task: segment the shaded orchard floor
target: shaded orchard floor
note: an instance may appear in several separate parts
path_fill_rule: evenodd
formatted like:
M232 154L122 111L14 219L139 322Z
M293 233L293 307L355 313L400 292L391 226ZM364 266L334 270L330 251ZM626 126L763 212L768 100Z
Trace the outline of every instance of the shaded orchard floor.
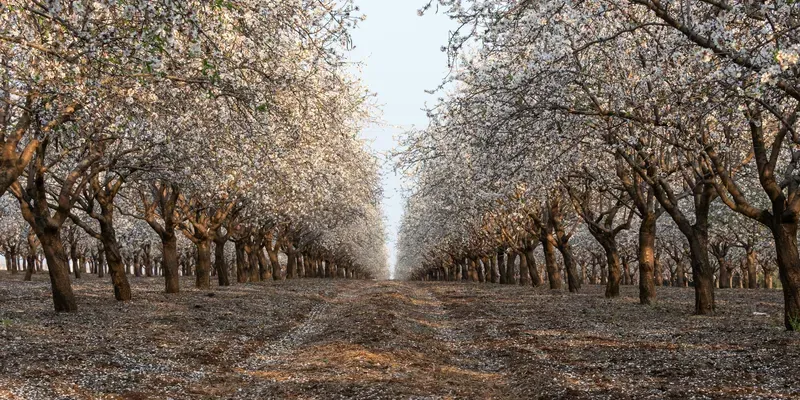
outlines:
M800 334L784 333L780 319L782 295L779 291L718 290L718 316L692 317L692 289L659 288L659 304L651 308L636 305L636 287L623 287L623 299L603 300L601 286L587 286L580 295L509 286L442 283L369 282L337 280L309 280L240 285L208 291L193 290L190 278L182 281L182 294L162 295L162 281L157 278L133 279L134 300L124 304L114 302L109 283L90 276L75 283L80 312L57 315L53 312L46 275L25 283L0 271L0 399L107 399L416 398L444 399L451 398L800 398Z

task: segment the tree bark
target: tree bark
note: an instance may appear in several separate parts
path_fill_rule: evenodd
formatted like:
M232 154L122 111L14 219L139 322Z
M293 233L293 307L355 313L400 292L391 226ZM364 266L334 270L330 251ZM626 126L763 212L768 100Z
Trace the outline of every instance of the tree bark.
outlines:
M656 296L656 291L654 283L655 255L655 248L657 216L653 213L647 213L642 220L639 231L639 247L638 251L639 273L639 296L640 304L647 305L651 305L655 302Z
M561 244L557 247L562 256L567 277L568 288L571 293L578 293L581 287L580 278L577 269L577 264L572 253L571 245L566 242Z
M296 262L296 256L293 245L289 244L287 247L286 254L288 259L287 263L287 267L286 278L289 279L295 279L297 270L296 272L297 267Z
M131 288L125 272L125 267L116 237L116 233L113 224L114 205L110 203L100 203L102 217L98 220L100 228L102 247L102 252L105 256L111 278L116 300L121 301L129 301L132 297Z
M28 256L28 257L24 259L25 272L24 281L31 281L32 279L32 275L34 272L35 268L35 264L34 257L32 256Z
M580 279L577 270L576 262L573 256L571 246L569 242L571 235L566 233L562 219L562 215L559 201L557 199L553 201L549 201L550 205L550 213L549 218L555 237L557 247L562 256L567 277L567 281L569 292L574 293L578 293L581 286Z
M614 242L605 241L601 243L606 253L607 269L608 274L605 295L606 298L612 298L619 297L620 293L621 269L621 262L620 257Z
M707 232L694 228L695 231L694 240L690 240L690 255L693 279L695 286L695 313L699 315L713 315L715 311L714 286L714 271L709 261Z
M498 266L497 268L498 262L497 258L499 254L500 253L495 253L497 254L493 254L490 258L490 281L493 283L499 283L499 275Z
M519 253L520 257L519 267L520 273L520 285L525 286L531 286L531 277L528 264L527 258L527 254L523 251Z
M196 281L195 286L200 289L210 289L210 274L211 264L210 245L211 239L200 239L196 244L197 254L196 273Z
M562 288L562 280L560 271L556 261L555 250L551 240L553 240L552 235L549 231L543 230L542 234L540 237L540 241L542 245L545 261L545 267L547 272L550 289L554 289L557 290Z
M11 271L12 275L16 275L19 271L19 265L18 263L19 257L15 250L12 250L11 261Z
M237 277L237 283L246 283L248 279L248 275L247 271L248 265L247 257L245 249L245 242L241 239L235 242L236 257Z
M255 244L251 241L245 244L245 252L247 256L248 268L249 274L249 278L248 278L250 282L256 282L260 281L260 275L258 261L257 256L255 253Z
M214 258L214 266L217 273L218 282L219 286L230 286L230 281L227 263L225 257L225 245L227 242L227 238L222 238L218 235L214 241L215 245Z
M685 274L686 274L683 262L681 261L677 262L676 269L676 286L679 287L685 287L686 285Z
M103 278L105 276L106 262L105 250L104 250L102 242L98 248L97 255L97 266L98 264L97 274L99 278Z
M72 312L77 311L77 305L75 297L71 287L68 265L68 259L58 229L52 229L46 228L38 237L47 261L52 291L54 307L56 312ZM29 269L35 268L35 262L29 258Z
M138 251L135 251L133 255L133 273L135 277L140 277L141 275L141 269Z
M173 228L171 228L166 230L165 234L161 235L162 251L162 267L164 271L165 283L165 293L171 294L175 293L179 293L180 289L177 243L177 236L176 236Z
M507 276L506 271L507 265L505 259L506 255L504 250L500 249L497 253L497 267L499 275L498 280L500 284L506 284L506 280Z
M263 281L271 280L271 269L266 256L264 252L266 250L262 247L257 247L256 252L259 268L260 280Z
M152 258L150 252L151 248L149 243L146 243L143 247L143 264L145 272L145 277L153 277Z
M785 304L784 321L786 329L792 331L800 330L800 256L797 245L797 237L798 223L774 223L771 229L776 245L777 260L780 278L783 290ZM765 287L768 274L765 270ZM771 286L771 276L770 279L769 286Z
M72 260L73 268L73 272L76 279L81 279L81 268L82 266L79 259L79 255L77 249L77 244L73 243L70 247L70 255Z
M298 253L297 256L297 261L298 277L301 278L305 278L305 256L302 254Z
M478 279L480 283L484 283L487 282L487 270L486 266L488 265L488 258L484 257L481 257L476 264L476 267L478 275Z
M506 263L505 274L506 272L505 282L506 284L513 285L517 283L516 278L516 266L517 252L513 250L509 250L506 259Z
M268 244L266 249L269 260L272 270L272 280L282 280L281 268L278 257L277 251L271 249L272 244Z
M534 251L536 246L532 245L528 245L525 250L527 265L532 281L533 286L538 287L543 285L543 281L539 272L535 257Z

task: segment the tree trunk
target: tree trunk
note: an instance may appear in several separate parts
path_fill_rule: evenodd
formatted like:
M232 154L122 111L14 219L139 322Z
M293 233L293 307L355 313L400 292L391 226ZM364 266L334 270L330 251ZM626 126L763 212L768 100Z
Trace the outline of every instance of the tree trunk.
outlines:
M497 254L497 265L499 276L499 284L506 284L507 273L506 272L507 265L505 259L506 255L504 250L499 250Z
M654 284L655 288L663 285L663 268L658 259L656 259L654 263L654 272L653 276Z
M605 298L612 298L619 297L620 293L621 267L621 263L618 251L615 244L611 238L612 241L604 240L601 244L606 252L607 268L608 275L605 293Z
M218 282L219 286L230 286L230 281L228 269L227 264L225 257L225 244L227 243L227 239L220 238L220 239L214 241L215 245L214 258L214 266L217 273Z
M134 252L133 259L133 272L135 277L140 277L141 275L141 268L139 256L138 252Z
M656 292L654 282L655 256L655 248L657 215L648 212L644 217L641 223L639 231L639 247L638 251L639 273L639 296L640 304L646 305L650 305L654 303L656 298Z
M16 275L18 273L19 269L18 261L19 259L18 254L17 256L16 251L12 251L11 260L11 271L12 275Z
M713 315L715 311L714 290L714 270L709 262L707 233L700 231L700 229L694 228L694 240L690 240L690 253L692 272L695 289L695 313L698 315Z
M486 275L487 270L486 267L488 260L487 258L483 257L484 258L480 258L476 264L476 268L478 276L478 281L481 283L485 283L487 280L487 273Z
M542 285L543 281L539 272L536 261L534 252L536 248L533 246L528 246L525 250L527 265L532 281L533 286L537 287Z
M177 238L174 232L174 229L169 229L166 234L161 236L162 246L162 269L164 270L165 286L165 293L171 294L174 293L179 293L180 289L177 243Z
M554 247L551 241L552 239L552 234L548 232L542 234L540 239L543 249L545 261L545 265L548 277L549 285L550 289L562 289L562 280L559 268L556 262L555 251Z
M565 241L560 243L557 247L562 256L567 277L569 292L574 293L578 293L581 286L575 260L571 250L571 245Z
M68 259L58 230L46 229L41 235L37 235L45 255L47 261L52 291L54 307L56 312L72 312L77 311L77 305L75 297L71 287L68 265ZM29 258L28 265L29 270L35 267L35 261Z
M255 253L255 244L251 242L245 245L245 250L247 257L249 276L249 282L256 282L260 281L260 275L258 261L257 256Z
M153 277L152 258L150 252L151 248L149 242L142 247L143 253L143 265L145 272L145 277Z
M792 331L800 330L800 256L797 245L797 231L798 227L797 223L775 223L771 230L775 241L779 274L783 290L785 304L784 321L786 329ZM767 286L767 280L768 272L765 271L765 286ZM768 285L771 286L771 277Z
M677 278L675 280L675 286L680 287L686 287L686 268L683 267L683 261L679 261L675 267L675 275L677 275Z
M76 244L72 244L70 248L70 255L72 260L73 268L73 272L76 279L81 279L81 264L80 262Z
M499 271L497 265L498 265L498 261L497 257L498 257L500 253L499 253L492 255L490 258L490 281L493 283L499 283Z
M287 279L294 279L296 276L296 267L297 269L296 260L297 262L295 253L292 248L292 250L287 250L287 269L286 274Z
M97 272L98 278L103 278L105 274L105 267L106 263L105 258L105 251L104 251L102 243L101 244L98 248L97 257Z
M728 260L725 259L725 257L717 257L719 268L719 288L724 289L731 287L731 278L728 272Z
M631 284L630 280L630 276L628 272L628 265L626 259L622 259L622 265L621 272L622 276L621 283L623 285L629 285Z
M549 219L552 226L556 241L556 245L562 256L567 277L567 281L569 292L576 293L579 291L581 286L575 260L572 253L569 241L571 235L567 234L562 219L562 215L560 211L560 205L558 200L554 201L549 201L550 211Z
M200 289L210 289L210 272L211 266L210 243L210 239L201 239L196 244L197 253L196 274L196 281L195 286Z
M103 245L104 249L103 253L105 257L111 277L112 283L114 290L115 299L119 301L126 301L131 300L132 296L130 285L125 272L125 267L117 244L115 240L112 242L106 240L109 236L104 236Z
M264 247L260 247L256 249L256 255L258 260L260 280L262 281L266 281L271 279L271 269L264 252Z
M531 277L528 264L527 257L526 253L523 251L519 253L520 259L519 263L520 277L520 285L525 286L531 286Z
M24 263L25 271L24 281L31 281L32 279L32 274L34 273L35 265L34 256L28 256L28 257L24 259Z
M773 278L772 273L771 271L764 274L764 282L765 280L764 287L766 289L772 289L774 288L773 283Z
M757 288L757 270L756 268L757 258L755 250L750 247L746 248L746 262L747 284L747 289L753 289Z
M271 250L271 245L267 245L266 249L270 264L272 268L272 280L280 280L282 277L281 271L281 267L279 261L277 251Z
M248 279L248 274L247 272L248 264L244 241L240 239L235 242L235 246L237 274L237 283L246 283Z
M508 254L506 258L506 266L505 271L506 275L505 279L505 283L512 285L517 283L516 278L516 265L517 253L513 250L509 250Z
M298 277L301 278L305 278L305 256L299 253L298 252L297 259L297 263Z
M114 209L112 204L101 205L102 214L104 218L99 221L101 230L103 253L105 257L109 270L116 300L121 301L126 301L131 300L132 296L130 285L128 281L123 260L116 237L116 233L112 221Z

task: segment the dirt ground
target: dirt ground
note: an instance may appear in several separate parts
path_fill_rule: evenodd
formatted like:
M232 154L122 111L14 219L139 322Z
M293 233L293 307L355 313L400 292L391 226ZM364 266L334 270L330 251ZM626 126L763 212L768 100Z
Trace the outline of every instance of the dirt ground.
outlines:
M0 399L421 399L546 398L579 399L800 398L800 335L782 331L780 291L730 289L717 291L717 317L692 317L692 289L658 288L659 304L650 308L636 305L636 287L623 287L623 297L612 301L603 299L601 286L587 286L580 295L529 288L493 285L325 280L309 280L240 285L208 291L193 290L190 278L183 281L181 295L164 295L160 278L133 278L134 301L115 303L109 282L88 276L74 283L80 312L56 315L53 311L46 276L37 276L32 283L4 274L0 275Z

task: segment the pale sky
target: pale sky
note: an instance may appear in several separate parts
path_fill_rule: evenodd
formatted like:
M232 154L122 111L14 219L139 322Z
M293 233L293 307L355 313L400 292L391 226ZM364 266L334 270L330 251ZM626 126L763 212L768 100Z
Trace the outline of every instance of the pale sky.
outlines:
M430 10L421 18L416 11L425 4L427 0L360 0L356 2L367 17L353 33L353 42L356 47L351 54L352 59L363 63L361 76L364 84L377 95L377 102L382 112L382 124L365 129L362 133L362 137L374 140L372 147L379 153L386 153L396 146L396 139L405 131L413 127L424 128L428 123L423 109L426 103L432 104L436 98L424 91L435 89L448 73L447 56L440 49L448 41L448 32L454 25L446 16ZM402 196L400 190L401 177L394 175L391 164L387 162L383 169L384 200L383 207L388 237L389 261L393 271L396 255L395 246L397 231L402 215Z

